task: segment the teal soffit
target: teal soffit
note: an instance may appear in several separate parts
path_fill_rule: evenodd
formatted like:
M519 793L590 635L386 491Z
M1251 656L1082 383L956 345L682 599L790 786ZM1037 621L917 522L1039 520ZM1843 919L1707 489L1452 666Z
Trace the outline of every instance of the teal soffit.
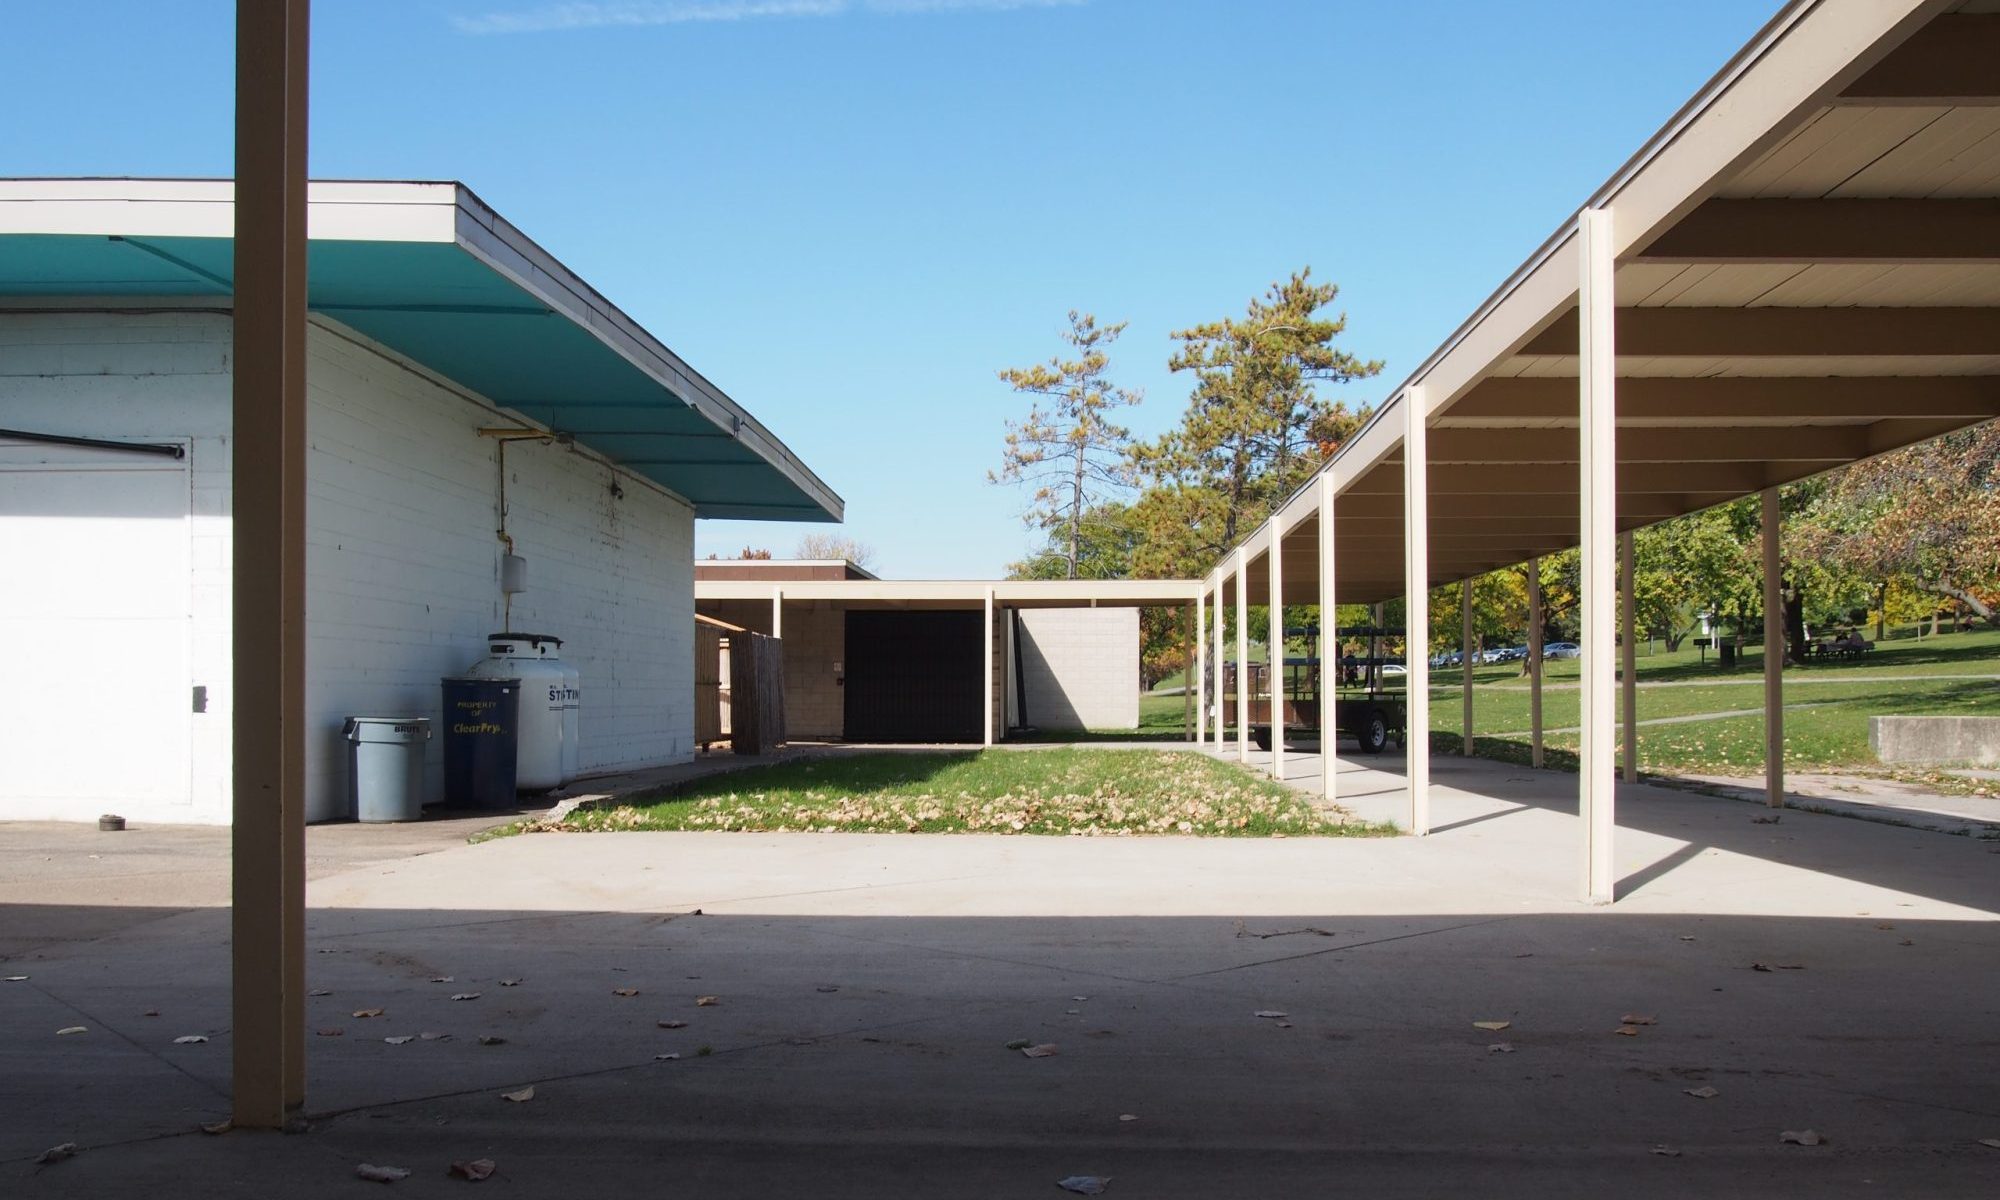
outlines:
M314 240L308 250L308 307L421 365L685 498L703 518L830 522L842 519L842 501L781 446L733 412L705 413L613 342L565 315L455 242ZM232 294L233 244L229 238L0 233L0 298L225 299ZM768 440L773 449L761 453L752 440Z

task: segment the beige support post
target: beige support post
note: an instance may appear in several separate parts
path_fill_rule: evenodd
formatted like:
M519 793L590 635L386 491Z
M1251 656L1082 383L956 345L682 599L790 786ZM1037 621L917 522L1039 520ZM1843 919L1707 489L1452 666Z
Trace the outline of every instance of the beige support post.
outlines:
M1195 724L1195 742L1198 746L1206 741L1207 716L1206 697L1207 657L1206 614L1206 590L1197 594L1194 611L1195 637L1195 656L1189 673L1184 676L1184 693L1194 698L1196 711Z
M242 1128L281 1128L304 1102L304 777L307 136L308 0L273 0L237 5L232 470L232 786L231 983L232 1121Z
M983 687L983 746L990 747L994 745L995 705L995 591L990 587L985 590L983 608L984 622Z
M1267 608L1267 672L1271 737L1270 773L1279 783L1284 781L1285 684L1284 621L1282 593L1282 523L1275 515L1271 521L1272 533L1268 557L1269 589Z
M1636 641L1634 560L1634 534L1628 529L1620 538L1621 616L1621 726L1623 737L1623 778L1626 783L1637 783L1639 779L1638 730L1636 714Z
M1341 654L1338 633L1335 562L1335 493L1332 471L1327 469L1318 476L1320 646L1319 655L1319 717L1323 798L1332 801L1337 797L1337 740L1336 691L1338 684Z
M1237 741L1239 762L1247 764L1249 756L1248 726L1249 722L1249 682L1248 641L1247 556L1243 545L1236 548L1236 596L1237 618L1236 643L1236 697Z
M1543 707L1543 682L1544 620L1538 558L1530 558L1528 564L1529 635L1528 647L1530 682L1531 766L1539 770L1545 766Z
M1402 398L1405 425L1404 460L1406 587L1406 724L1405 728L1406 778L1410 792L1410 833L1420 836L1428 835L1430 824L1429 763L1428 540L1427 413L1422 385L1407 388Z
M1581 895L1587 903L1606 904L1615 900L1614 858L1616 761L1613 753L1614 559L1616 537L1614 275L1611 210L1591 207L1579 215L1580 535L1581 612L1579 813L1582 830Z
M1225 639L1225 622L1227 573L1218 567L1215 576L1213 615L1213 641L1215 662L1212 685L1214 709L1214 743L1218 755L1225 748L1227 719L1225 686L1226 680L1227 649Z
M779 587L774 587L772 595L771 631L771 637L782 639L783 589Z
M1760 494L1763 527L1764 657L1766 749L1766 798L1768 807L1783 808L1785 804L1783 685L1782 671L1785 659L1785 626L1781 571L1781 548L1782 522L1778 488L1769 488Z
M1462 581L1461 594L1462 624L1462 682L1463 698L1461 756L1469 757L1473 754L1474 724L1474 712L1473 589L1472 578Z

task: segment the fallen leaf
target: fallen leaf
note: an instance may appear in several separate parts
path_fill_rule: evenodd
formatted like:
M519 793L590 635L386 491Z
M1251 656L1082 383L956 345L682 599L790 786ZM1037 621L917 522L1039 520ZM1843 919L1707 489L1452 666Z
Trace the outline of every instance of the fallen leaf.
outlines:
M29 980L31 976L23 975L11 975L4 978L5 982L20 982Z
M205 1035L182 1035L173 1039L174 1044L181 1045L203 1044L209 1040Z
M481 1035L478 1039L478 1044L485 1046L489 1046L505 1044L507 1039L503 1037L494 1035Z
M1279 1021L1275 1023L1275 1028L1287 1029L1294 1028L1294 1024L1289 1021Z
M448 1169L449 1176L470 1181L482 1181L490 1177L496 1170L496 1163L488 1158L466 1161L454 1161Z
M654 1056L654 1061L665 1061L678 1060L681 1055L677 1052L672 1053L658 1054Z
M47 1165L63 1161L74 1156L81 1151L77 1143L71 1142L66 1142L52 1146L36 1157L36 1164Z
M224 1119L216 1122L203 1124L199 1127L203 1133L209 1135L220 1135L231 1131L233 1127L233 1121L229 1119Z
M408 1177L411 1172L407 1169L390 1166L380 1166L364 1163L356 1166L356 1175L363 1180L385 1183L392 1183Z
M1127 1113L1121 1115L1117 1118L1121 1122L1133 1122L1139 1119L1136 1114Z
M1080 1015L1080 1010L1073 1008L1065 1010L1066 1015Z
M309 991L308 995L312 997L324 997L331 994L331 990L322 988Z
M498 981L500 986L505 987L516 987L524 981L519 978L512 978L510 979L502 979Z
M1631 1037L1635 1037L1639 1036L1640 1031L1638 1027L1631 1025L1622 1025L1613 1032L1617 1035Z
M1893 930L1896 926L1892 923L1884 922L1880 922L1873 927L1879 930Z
M1909 939L1903 939L1898 942L1898 946L1913 946L1914 944L1913 940Z
M452 1035L448 1033L434 1032L420 1032L419 1037L425 1041L438 1041L451 1040Z
M1005 1044L1005 1048L1011 1050L1023 1050L1027 1048L1032 1044L1029 1039L1015 1039Z
M639 994L639 989L635 988L617 988L612 990L612 994L622 997L632 997Z
M2000 1138L1983 1138L1978 1140L1978 1144L1998 1150L2000 1150Z
M317 1030L317 1036L326 1037L339 1037L344 1035L344 1029L337 1027L330 1027Z
M1801 1131L1795 1131L1789 1130L1781 1132L1779 1140L1783 1144L1795 1144L1808 1147L1820 1145L1825 1140L1822 1135L1813 1130L1808 1129Z
M455 993L449 998L453 1001L467 1001L479 999L482 993L476 992Z
M1485 1020L1472 1022L1474 1028L1489 1031L1500 1031L1511 1027L1511 1021L1499 1020Z
M351 1015L357 1019L367 1019L382 1016L385 1010L381 1008L356 1009Z
M70 1035L83 1034L88 1032L87 1027L81 1026L71 1026L62 1028L57 1031L57 1036L66 1036Z
M1511 1043L1502 1042L1490 1044L1486 1047L1489 1053L1514 1053L1514 1048Z
M1086 995L1078 995L1071 998L1073 1002L1085 1002L1091 998Z
M1657 1017L1642 1015L1625 1015L1620 1018L1621 1024L1636 1026L1652 1026L1657 1024Z
M1680 1157L1682 1152L1664 1145L1656 1145L1651 1150L1651 1154L1668 1157Z
M656 1022L657 1027L664 1029L676 1029L685 1028L688 1022L679 1020L661 1020Z
M1075 1194L1096 1195L1104 1193L1112 1177L1082 1176L1071 1176L1058 1181L1058 1187Z
M1055 1056L1059 1052L1057 1044L1048 1043L1044 1044L1031 1045L1021 1049L1021 1053L1026 1057L1033 1059L1043 1058Z
M454 982L454 977L447 975L431 977L430 982L435 983L447 983Z
M1252 1016L1263 1019L1283 1019L1287 1017L1288 1013L1278 1010L1258 1010Z
M397 1035L383 1038L386 1044L393 1045L401 1045L406 1044L414 1040L414 1037L410 1035Z
M1703 1099L1711 1099L1718 1096L1719 1092L1714 1086L1704 1086L1691 1089L1684 1089L1684 1094L1693 1097Z
M1779 963L1774 965L1777 970L1805 970L1804 964L1799 963Z
M817 992L825 994L837 993L840 989L836 986L830 985L821 985L816 988Z
M532 1085L517 1091L504 1093L500 1096L504 1100L517 1103L526 1102L534 1098L535 1090Z
M1698 939L1692 935L1679 935L1678 940L1685 942L1692 942Z
M1752 970L1758 972L1771 972L1773 968L1760 962L1754 962L1750 965Z
M142 1011L140 1015L144 1017L158 1017L160 1014L158 1009L148 1009Z
M696 1005L699 1007L710 1007L719 1005L719 997L712 995L702 996L696 998Z
M1752 818L1752 823L1767 825L1774 825L1780 822L1781 818L1776 816L1769 817L1760 817Z

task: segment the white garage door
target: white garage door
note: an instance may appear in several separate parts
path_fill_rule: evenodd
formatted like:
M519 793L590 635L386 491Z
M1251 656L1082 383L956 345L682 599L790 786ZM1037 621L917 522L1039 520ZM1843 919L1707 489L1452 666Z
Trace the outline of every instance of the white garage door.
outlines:
M5 681L0 683L0 818L86 820L108 811L151 820L185 819L190 801L190 483L184 460L95 449L0 441L0 629L5 635Z

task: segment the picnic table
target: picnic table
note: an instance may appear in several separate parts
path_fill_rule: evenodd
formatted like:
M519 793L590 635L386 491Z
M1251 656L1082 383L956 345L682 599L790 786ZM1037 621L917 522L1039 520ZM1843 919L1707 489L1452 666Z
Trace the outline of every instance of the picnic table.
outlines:
M1844 636L1808 642L1805 647L1805 658L1809 660L1820 659L1852 660L1861 658L1875 648L1875 643L1854 635Z

